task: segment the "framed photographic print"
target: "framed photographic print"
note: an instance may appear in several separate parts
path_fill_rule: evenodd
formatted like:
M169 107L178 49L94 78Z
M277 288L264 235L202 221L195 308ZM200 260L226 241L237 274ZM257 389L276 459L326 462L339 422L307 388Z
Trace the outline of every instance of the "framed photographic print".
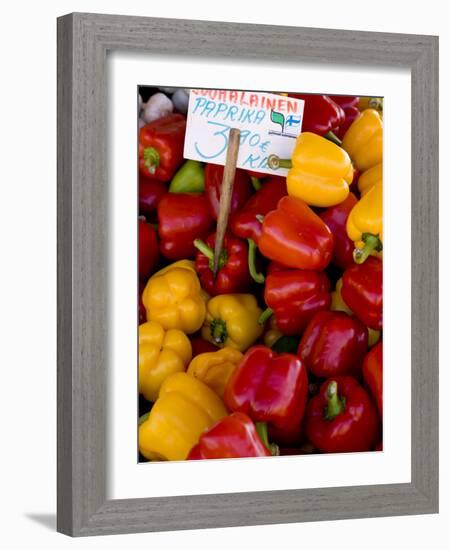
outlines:
M438 511L438 244L438 42L437 37L72 13L58 20L58 531L75 536L431 513Z

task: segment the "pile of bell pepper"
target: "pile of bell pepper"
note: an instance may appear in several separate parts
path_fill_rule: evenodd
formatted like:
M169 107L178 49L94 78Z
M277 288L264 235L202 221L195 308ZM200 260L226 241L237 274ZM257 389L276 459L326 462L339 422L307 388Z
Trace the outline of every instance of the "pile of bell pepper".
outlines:
M139 394L139 452L141 461L260 457L293 454L376 451L382 449L382 418L383 184L382 180L383 140L382 98L289 94L305 100L303 127L289 160L270 155L266 164L273 169L288 168L287 177L236 170L227 230L219 259L215 258L215 242L224 167L182 158L186 125L185 106L177 110L175 100L155 119L153 105L161 101L161 90L142 87L139 105ZM164 89L167 102L177 89ZM215 259L219 268L214 275Z

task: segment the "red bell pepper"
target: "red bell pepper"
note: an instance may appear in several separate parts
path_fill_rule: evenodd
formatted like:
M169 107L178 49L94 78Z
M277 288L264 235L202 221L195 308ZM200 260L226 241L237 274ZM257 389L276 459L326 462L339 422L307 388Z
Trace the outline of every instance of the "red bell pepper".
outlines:
M258 345L249 349L233 372L225 389L224 400L225 404L229 410L243 412L256 422L266 422L271 436L278 442L289 444L294 443L299 440L308 391L308 382L306 369L300 359L293 354L283 353L279 355L271 349L264 346Z
M286 178L275 176L269 176L269 179L265 180L261 187L240 210L230 218L230 228L235 236L245 239L251 239L257 243L262 230L262 225L257 216L264 216L276 208L279 201L283 196L287 195L286 182Z
M318 377L325 378L336 376L355 374L360 371L363 359L367 351L368 341L368 330L357 318L350 316L343 312L333 311L321 311L310 320L302 337L298 349L298 354L310 372Z
M288 95L305 101L302 126L302 132L311 132L323 136L332 131L343 124L345 120L345 113L341 106L334 102L330 97L325 95L305 94L290 94Z
M200 279L203 288L212 296L222 294L241 293L247 291L251 283L251 279L248 264L248 247L246 242L236 238L229 234L225 235L219 263L219 268L215 278L213 273L214 259L214 250L216 234L214 233L207 238L205 243L199 239L194 239L194 245L198 249L195 261L195 268Z
M343 376L329 379L322 384L319 394L311 399L308 404L305 417L305 428L308 439L316 448L324 452L359 452L372 450L379 441L381 431L378 414L368 394L352 376Z
M328 309L331 303L330 285L327 277L323 272L303 270L284 270L282 271L272 271L266 278L264 297L265 302L270 309L263 313L263 321L272 310L275 315L277 329L284 334L291 335L296 335L300 334L308 322L317 312Z
M329 96L329 98L337 104L343 109L345 116L345 120L338 127L333 130L334 134L340 139L342 140L346 132L354 120L359 116L360 112L358 108L359 98L358 96Z
M205 181L205 193L209 202L213 217L217 220L219 211L220 197L220 192L222 183L224 167L212 164L207 164L204 171ZM245 204L253 193L253 187L251 182L251 178L245 170L237 169L236 171L231 202L230 214L239 211Z
M355 245L353 241L348 237L346 227L347 219L350 212L358 201L353 193L349 193L346 199L341 203L328 208L322 212L319 216L329 228L333 234L334 240L334 248L333 252L332 263L341 269L345 269L354 264L353 253Z
M332 258L333 250L333 236L330 230L317 214L303 201L297 197L286 196L279 201L277 209L270 212L264 217L261 234L258 241L260 251L266 257L289 267L310 270L322 270L326 268Z
M141 174L140 173L139 182L139 214L144 215L150 220L155 215L160 199L168 192L167 185L163 182L149 179Z
M254 424L248 416L239 412L237 412L223 418L202 434L197 445L192 448L187 458L189 460L214 459L233 458L258 457L271 456L271 453L265 445L258 434Z
M213 222L208 202L204 194L172 193L167 193L160 201L158 208L158 232L160 239L160 251L168 260L176 260L194 257L196 251L193 241L197 238L206 238L212 226Z
M364 359L362 371L364 381L375 401L377 405L380 416L382 419L383 409L383 353L382 342L380 341L369 351Z
M178 113L174 113L151 122L142 127L139 132L139 168L141 173L148 178L165 182L169 181L174 175L176 171L183 161L183 153L186 124L186 117Z
M382 286L383 280L382 265L382 261L375 257L371 256L362 264L355 264L344 271L342 278L342 287L341 294L344 301L353 312L366 326L376 330L381 330L382 326L382 307L383 297Z
M157 235L155 229L148 223L140 217L138 226L139 254L139 276L141 280L146 280L154 271L159 261L159 252Z

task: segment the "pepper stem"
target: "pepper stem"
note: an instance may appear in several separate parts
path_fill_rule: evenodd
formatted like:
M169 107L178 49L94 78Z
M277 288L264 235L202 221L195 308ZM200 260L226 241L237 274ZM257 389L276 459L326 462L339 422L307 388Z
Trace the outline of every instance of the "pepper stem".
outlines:
M249 238L248 241L249 248L248 253L248 263L249 271L251 276L255 282L260 284L264 283L265 278L262 273L257 272L255 263L256 257L256 252L257 248L254 240Z
M272 316L273 312L273 311L270 307L266 308L260 316L258 320L258 324L262 325Z
M268 433L267 423L263 422L256 422L255 427L258 434L265 447L268 449L272 456L277 456L280 454L278 445L269 442Z
M323 136L323 137L328 140L337 145L340 146L342 145L342 141L331 131L330 131Z
M327 403L325 407L324 413L325 419L331 421L337 416L345 410L345 399L338 396L338 387L337 382L333 380L329 384L327 390Z
M260 180L256 177L252 176L251 179L252 184L255 191L259 191L260 190L262 186Z
M148 412L139 417L138 424L139 426L143 424L148 418L150 413Z
M362 240L364 243L364 248L355 248L353 252L353 258L356 264L360 264L364 263L369 256L373 251L382 251L382 243L378 236L370 233L362 233Z
M221 319L213 319L210 325L210 331L213 342L217 345L224 344L228 336L227 327L225 322Z
M150 174L154 174L156 170L160 164L160 155L158 151L153 147L148 147L143 150L143 157L145 162L144 163L148 170Z
M369 107L378 111L381 112L383 111L383 98L381 97L372 97L371 99L370 97L369 104L368 102Z
M212 248L208 246L205 242L200 239L195 239L193 242L194 246L205 256L209 259L209 267L212 271L214 267L214 252ZM220 255L219 264L219 270L226 265L227 261L227 253L225 248L223 248Z
M292 163L291 159L282 159L280 158L276 155L273 154L269 156L267 160L267 164L271 169L276 170L279 168L285 168L289 169L292 168Z

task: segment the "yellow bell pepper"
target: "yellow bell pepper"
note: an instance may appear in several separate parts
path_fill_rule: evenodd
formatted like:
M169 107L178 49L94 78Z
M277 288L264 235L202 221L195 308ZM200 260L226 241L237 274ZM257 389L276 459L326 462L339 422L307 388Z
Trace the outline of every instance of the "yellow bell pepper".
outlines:
M359 98L358 107L359 111L363 111L367 109L372 109L377 110L381 114L383 110L383 97L377 97L363 96Z
M343 311L349 315L353 315L352 311L347 305L343 299L341 294L342 286L342 277L336 283L335 291L331 293L332 298L330 310L335 311ZM378 342L381 336L381 331L376 330L369 327L366 327L368 331L368 347L372 347Z
M150 321L139 325L139 391L148 401L156 401L162 384L167 377L174 373L184 372L192 357L192 347L189 339L182 331L175 329L165 330L158 322Z
M353 167L349 156L341 147L318 135L305 131L298 136L295 148L292 154L292 167L287 174L287 194L301 199L309 205L320 207L329 207L343 202L348 195L353 176Z
M381 252L382 248L383 205L383 186L380 181L370 189L358 202L353 208L348 216L346 228L348 236L355 244L355 249L353 255L355 263L363 263L369 255L380 255L376 252Z
M227 415L227 411L222 401L217 394L201 381L185 373L176 373L167 378L161 386L159 397L148 414L141 418L139 428L139 449L142 455L151 460L184 460L193 446L197 443L201 434L217 421Z
M383 167L382 163L379 163L365 171L361 174L358 180L358 189L363 197L372 187L378 183L383 181Z
M383 122L378 112L373 109L367 109L360 114L353 122L345 134L343 139L342 146L350 156L358 170L362 172L382 162L383 154Z
M269 322L269 329L265 332L264 337L264 345L268 347L272 347L283 335L278 329L276 325L276 316L272 315Z
M223 397L226 385L233 371L244 355L239 351L230 347L225 347L217 351L200 354L193 358L188 367L187 372L190 375L201 380L222 398Z
M207 309L205 321L202 330L202 337L206 340L220 347L231 347L240 351L246 351L261 335L264 327L257 322L262 312L258 305L255 297L250 294L227 294L213 297L207 304Z
M182 268L187 269L195 273L196 273L195 268L195 262L191 260L183 259L184 260L179 260L163 268L154 274L153 276L157 276L162 275L173 269L178 268Z
M152 276L147 283L142 296L142 300L145 307L148 321L155 321L161 324L164 329L178 329L188 334L196 332L202 325L204 321L206 308L198 278L194 271L181 267L173 267Z

